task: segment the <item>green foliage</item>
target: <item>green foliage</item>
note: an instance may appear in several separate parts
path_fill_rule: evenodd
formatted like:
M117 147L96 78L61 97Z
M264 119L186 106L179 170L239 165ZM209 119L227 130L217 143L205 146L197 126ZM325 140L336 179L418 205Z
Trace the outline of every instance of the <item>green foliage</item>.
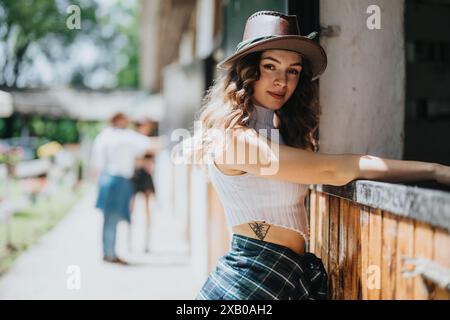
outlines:
M20 148L0 148L0 164L15 165L20 162L23 158L23 150Z
M128 41L128 45L122 48L121 55L127 59L127 63L120 69L117 76L118 86L125 87L139 87L139 36L138 32L139 28L138 23L138 5L131 8L124 8L122 5L122 10L126 12L132 18L130 25L118 25L118 32L126 37Z
M5 136L6 126L6 119L4 119L0 118L0 138Z
M69 2L53 0L0 0L0 20L2 20L0 31L0 41L6 44L0 54L4 57L4 61L0 75L0 84L15 88L18 79L23 70L23 66L26 61L27 53L32 44L40 49L50 60L64 59L68 56L54 53L60 51L73 42L76 37L84 33L88 33L96 23L96 13L97 5L95 1L87 1L73 0ZM66 20L68 16L66 12L68 5L77 5L82 9L83 25L82 30L71 30L66 27ZM12 73L6 73L7 69L11 69ZM58 44L60 48L55 48Z
M46 129L44 120L41 117L35 116L31 119L29 126L30 126L30 132L32 136L44 136L45 134L45 129Z
M76 122L68 119L62 119L64 120L59 120L55 132L56 130L56 137L60 137L62 140L61 144L65 143L74 142L78 141L78 134L76 126ZM53 139L51 140L55 140L57 139Z
M87 122L85 121L81 122L81 121L77 123L77 129L78 131L80 136L83 136L91 140L94 140L95 138L105 126L105 123L93 121Z
M77 143L79 140L79 127L76 120L65 118L62 119L46 118L39 116L33 116L31 117L14 117L12 120L13 132L12 137L18 137L22 136L22 130L27 130L31 136L40 137L44 138L43 141L53 140L59 142L60 144L73 143Z
M71 45L83 41L92 42L99 51L101 57L90 64L73 66L66 71L71 75L69 84L80 87L88 87L92 85L93 75L99 70L116 76L116 85L120 87L138 87L139 81L139 28L138 24L139 8L139 0L117 0L108 6L101 0L0 0L0 44L0 57L0 86L15 88L19 86L41 86L44 82L43 77L39 75L33 67L33 60L36 55L31 53L30 49L42 53L50 65L69 60L78 54ZM81 15L81 29L70 30L66 24L67 20L72 13L67 11L69 5L79 5ZM114 81L110 82L109 86L114 85ZM103 12L100 8L108 10Z

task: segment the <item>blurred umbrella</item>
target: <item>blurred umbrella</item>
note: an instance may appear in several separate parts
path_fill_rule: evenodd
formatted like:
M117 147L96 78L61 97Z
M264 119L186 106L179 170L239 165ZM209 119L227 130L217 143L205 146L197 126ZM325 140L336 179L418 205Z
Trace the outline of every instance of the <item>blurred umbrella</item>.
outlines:
M8 93L3 91L0 91L0 118L5 118L11 116L11 115L13 111L12 97L11 94Z
M39 158L51 157L54 156L64 148L58 142L54 141L53 141L40 146L37 150L37 154Z

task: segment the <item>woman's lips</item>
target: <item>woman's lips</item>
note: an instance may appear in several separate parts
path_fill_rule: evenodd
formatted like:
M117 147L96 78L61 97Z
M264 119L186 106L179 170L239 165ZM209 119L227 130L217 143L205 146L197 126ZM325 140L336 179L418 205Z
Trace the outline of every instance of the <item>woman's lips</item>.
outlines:
M281 95L273 93L268 91L269 94L274 98L278 100L283 100L284 96L285 95Z

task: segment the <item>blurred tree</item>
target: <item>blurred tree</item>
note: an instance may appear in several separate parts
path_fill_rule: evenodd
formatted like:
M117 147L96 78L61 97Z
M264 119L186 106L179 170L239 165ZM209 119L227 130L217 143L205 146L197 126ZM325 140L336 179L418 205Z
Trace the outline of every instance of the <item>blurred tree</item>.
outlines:
M48 118L44 116L38 116L36 115L31 117L22 117L24 116L15 117L13 122L14 130L12 137L18 137L23 136L23 131L26 130L31 136L44 137L47 139L56 141L62 144L69 143L75 143L79 141L78 125L77 120L66 118L58 119L60 118ZM0 128L1 130L1 123Z
M120 87L138 87L138 69L139 39L138 32L139 0L118 0L107 2L96 0L0 0L0 87L12 88L70 84L74 86L96 89ZM73 13L67 11L70 5L79 5L81 15L81 29L68 29L66 22Z
M101 59L98 60L95 65L87 66L83 66L75 71L70 82L73 86L94 88L95 89L118 87L126 87L137 88L139 79L139 29L138 25L139 21L139 0L112 0L107 4L100 2L102 10L98 17L98 24L96 32L96 39L98 39L95 44L101 53ZM99 75L108 78L107 73L113 75L114 81L108 84L105 82L101 88L94 84L93 78Z
M95 121L79 121L77 124L77 129L80 134L80 136L82 136L87 139L92 140L96 137L105 126L105 122Z
M33 116L31 120L30 121L30 134L33 136L43 136L45 133L45 123L43 119L41 117L37 116Z
M117 76L118 86L125 87L132 87L137 88L139 85L139 43L138 8L139 8L137 4L126 8L121 1L117 3L122 3L121 8L130 18L127 24L118 25L118 33L123 35L127 38L128 44L121 49L121 56L125 63L120 68Z
M2 23L0 26L0 40L3 44L0 48L0 55L4 58L0 62L0 86L16 87L18 79L23 71L29 49L33 45L37 47L49 60L64 59L60 52L78 36L84 33L88 33L97 22L96 15L97 4L93 1L84 1L74 0L69 2L65 1L49 0L0 0L0 19ZM70 5L77 5L82 9L83 27L81 30L70 30L66 25L66 20L69 16L67 9ZM54 48L57 44L61 48Z
M70 119L61 119L63 120L58 120L54 139L62 144L76 142L78 141L78 134L76 124L76 122Z

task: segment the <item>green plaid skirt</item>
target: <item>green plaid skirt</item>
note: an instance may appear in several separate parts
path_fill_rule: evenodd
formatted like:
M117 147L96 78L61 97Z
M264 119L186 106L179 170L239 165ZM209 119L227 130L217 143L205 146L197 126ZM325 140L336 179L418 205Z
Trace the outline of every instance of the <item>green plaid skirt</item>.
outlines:
M209 276L195 299L199 300L319 300L328 298L328 278L321 260L311 253L299 255L287 247L234 234L232 238L231 249L227 254L219 258L216 268Z

